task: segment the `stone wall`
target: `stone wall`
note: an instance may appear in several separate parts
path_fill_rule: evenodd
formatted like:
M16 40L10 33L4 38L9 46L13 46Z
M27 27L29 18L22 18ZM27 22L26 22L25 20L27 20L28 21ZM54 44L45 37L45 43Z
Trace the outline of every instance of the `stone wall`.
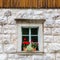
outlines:
M60 60L60 9L0 9L0 60L24 60L22 59L29 60ZM17 41L16 26L16 21L14 19L17 18L25 18L29 19L27 18L32 19L30 18L36 19L34 18L38 19L42 18L41 19L43 18L47 20L45 22L44 25L44 54L39 56L39 55L25 56L20 56L17 52Z

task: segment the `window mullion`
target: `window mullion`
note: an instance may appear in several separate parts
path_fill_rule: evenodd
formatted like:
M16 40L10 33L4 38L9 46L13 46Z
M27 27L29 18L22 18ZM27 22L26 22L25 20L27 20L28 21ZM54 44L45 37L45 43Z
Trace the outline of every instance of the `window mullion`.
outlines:
M31 42L31 28L29 28L29 42Z

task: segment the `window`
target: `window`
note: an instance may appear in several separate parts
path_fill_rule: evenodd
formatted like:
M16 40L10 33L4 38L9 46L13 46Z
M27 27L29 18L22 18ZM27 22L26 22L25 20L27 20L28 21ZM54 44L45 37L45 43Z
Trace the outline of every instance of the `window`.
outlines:
M23 51L23 42L26 42L27 41L30 42L31 45L31 42L35 42L35 43L38 43L38 27L37 28L35 28L34 27L32 28L32 27L29 27L29 28L22 28L22 51ZM37 46L36 51L40 50L38 49L38 46ZM38 44L37 45L38 45Z
M25 41L30 42L27 46L28 47L30 45L32 45L32 42L35 43L37 42L38 44L35 52L32 53L35 53L39 54L40 51L40 53L44 52L43 47L44 43L42 42L44 41L43 38L44 40L43 33L44 28L43 30L44 22L46 20L42 19L16 19L17 27L17 41L18 45L17 46L17 52L26 53L24 54L28 53L29 54L26 50L26 52L23 51L23 44ZM25 44L24 46L26 46ZM31 53L33 52L29 52Z

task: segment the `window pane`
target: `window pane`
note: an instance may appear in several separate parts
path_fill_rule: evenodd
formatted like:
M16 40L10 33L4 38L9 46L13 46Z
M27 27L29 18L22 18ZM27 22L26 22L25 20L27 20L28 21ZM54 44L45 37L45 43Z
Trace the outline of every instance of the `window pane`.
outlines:
M38 36L31 36L32 43L33 42L38 42Z
M37 35L38 33L38 28L31 28L31 35Z
M22 28L22 34L25 35L29 35L29 28Z
M22 42L25 41L29 41L29 36L22 36Z

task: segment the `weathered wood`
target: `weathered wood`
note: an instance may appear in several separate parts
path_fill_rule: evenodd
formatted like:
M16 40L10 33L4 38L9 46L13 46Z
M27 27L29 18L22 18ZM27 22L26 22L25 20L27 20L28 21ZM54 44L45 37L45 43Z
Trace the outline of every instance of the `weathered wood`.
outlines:
M3 7L3 2L4 1L0 0L0 7Z
M55 6L60 8L60 0L56 0L56 2L55 4L57 5Z
M1 7L4 8L60 8L60 0L0 0L0 9Z

